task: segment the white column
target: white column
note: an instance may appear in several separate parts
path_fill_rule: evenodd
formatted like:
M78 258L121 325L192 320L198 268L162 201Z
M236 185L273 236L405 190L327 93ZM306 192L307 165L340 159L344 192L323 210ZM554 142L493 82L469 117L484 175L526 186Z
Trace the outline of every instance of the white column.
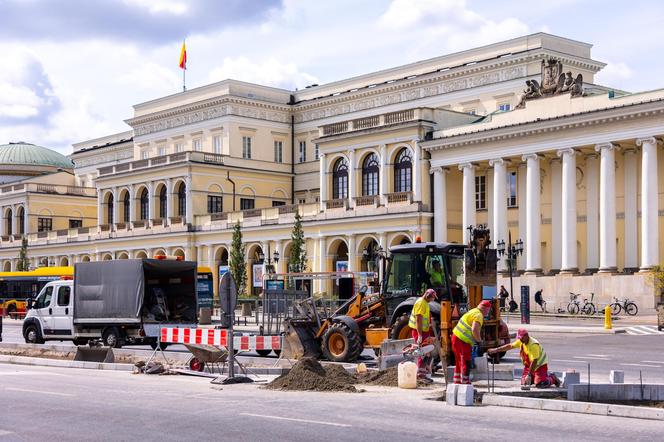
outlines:
M445 175L448 170L441 167L434 167L429 171L433 174L434 180L433 204L434 210L434 242L447 242L447 207L446 200L447 196L446 187L446 179Z
M16 205L12 205L12 219L11 217L12 232L13 236L18 234L17 211L18 206Z
M507 199L506 188L507 180L506 161L500 158L490 160L489 165L493 167L493 222L491 235L494 246L500 240L507 242L508 238L507 211ZM498 271L506 270L506 261L502 259L498 261Z
M130 184L129 189L129 194L130 198L129 199L130 203L129 218L128 222L131 223L136 219L135 213L135 209L136 201L134 193L134 186Z
M346 237L348 248L348 270L353 271L360 270L356 268L355 262L356 260L356 255L355 250L356 246L355 235L350 234Z
M414 152L413 161L413 181L412 185L413 193L413 201L421 201L421 167L422 169L421 160L421 149L419 145L419 140L415 139L411 141Z
M463 171L462 204L462 221L463 243L469 243L469 234L468 227L476 224L475 184L475 166L470 163L459 164L459 169Z
M615 183L615 151L618 147L611 143L603 143L595 146L595 150L600 152L600 223L600 272L611 272L615 271L617 267L616 258L616 215L615 192L616 188Z
M167 201L166 204L167 206L166 211L166 215L169 220L173 216L174 212L173 208L174 205L172 189L172 181L169 177L166 182L167 189L166 190Z
M29 232L29 205L27 199L26 200L23 207L24 207L23 229L23 231L25 235L32 232Z
M154 186L153 182L148 182L147 184L148 198L148 223L150 219L151 220L155 218L155 203Z
M0 236L4 236L6 232L5 227L5 207L0 207Z
M279 260L278 262L274 264L276 273L280 273L284 272L283 267L284 269L284 265L283 246L283 242L280 240L275 240L274 243L274 249L272 252L274 255L274 252L278 252L279 256ZM306 248L306 241L304 245Z
M356 150L352 149L348 151L349 170L348 189L348 207L354 207L354 199L359 193L356 188L357 188L356 172L355 157L355 151Z
M196 257L198 265L199 266L201 266L203 261L203 247L202 245L198 245L196 248L197 252L197 256Z
M326 266L327 253L326 248L326 237L320 236L318 243L318 272L325 272L326 270L325 266ZM321 292L325 291L326 287L326 282L323 278L317 281L318 287L318 291Z
M190 174L185 177L186 195L186 223L190 224L194 224L194 208L193 199L192 178Z
M658 197L657 140L652 137L637 139L637 145L642 147L641 195L642 225L641 269L646 270L651 268L659 264Z
M523 241L525 241L527 234L526 212L527 204L527 192L526 183L527 169L525 163L521 163L518 168L517 177L517 188L518 210L518 237ZM522 255L517 258L517 269L521 270L525 270L525 257ZM514 243L517 239L513 238Z
M212 268L213 273L216 273L216 268L215 270L216 264L214 258L215 258L215 254L214 245L212 244L208 244L207 247L207 252L208 250L207 257L207 262L209 267Z
M599 210L598 206L599 196L599 185L598 158L596 154L586 155L586 166L585 170L586 176L586 223L587 237L586 241L587 253L587 263L586 268L595 271L599 268Z
M119 196L119 192L117 186L112 189L113 193L113 223L111 224L118 224L119 222L119 211L120 205Z
M388 161L387 156L386 145L381 143L380 148L380 163L379 182L380 204L386 204L385 198L385 194L388 193L388 178L387 167Z
M537 273L541 272L541 248L540 231L541 227L540 202L540 193L541 191L539 157L537 154L523 155L523 160L527 162L527 175L526 179L527 195L526 220L527 229L525 242L524 246L526 255L526 272Z
M636 269L638 266L638 245L637 222L637 165L636 150L630 148L623 151L624 172L623 176L624 188L624 268L631 269Z
M320 206L320 210L323 211L325 210L325 202L328 198L327 191L327 181L328 183L326 160L326 156L323 152L319 154L320 170L319 198Z
M576 206L577 202L576 191L576 152L572 149L564 149L557 152L557 155L562 158L562 232L561 239L562 251L561 270L565 272L574 273L578 270L577 243L577 210ZM556 189L552 189L552 194L558 191Z
M553 158L550 163L551 177L550 187L551 191L551 269L558 271L562 268L562 226L563 222L562 215L562 207L563 203L561 194L562 182L562 166L559 158Z
M102 191L101 189L97 189L97 225L102 225L103 223L103 201L102 197L103 197ZM4 234L4 229L3 232Z

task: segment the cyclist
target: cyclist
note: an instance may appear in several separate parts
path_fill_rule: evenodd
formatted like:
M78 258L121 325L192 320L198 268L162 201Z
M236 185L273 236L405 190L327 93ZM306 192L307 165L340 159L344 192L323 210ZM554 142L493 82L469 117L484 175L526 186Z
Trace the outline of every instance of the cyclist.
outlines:
M543 289L539 289L535 294L534 297L535 301L541 308L543 312L546 312L546 300L545 302L542 295Z

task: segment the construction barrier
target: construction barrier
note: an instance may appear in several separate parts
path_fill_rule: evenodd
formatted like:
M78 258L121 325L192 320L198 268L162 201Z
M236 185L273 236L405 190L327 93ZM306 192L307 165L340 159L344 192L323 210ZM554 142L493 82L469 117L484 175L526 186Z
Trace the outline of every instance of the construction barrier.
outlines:
M227 329L176 328L165 327L161 329L160 338L160 342L172 344L200 344L211 345L219 347L227 347L229 334ZM262 350L281 350L281 336L267 335L269 336L253 335L245 335L239 336L235 335L233 343L234 349L239 351Z

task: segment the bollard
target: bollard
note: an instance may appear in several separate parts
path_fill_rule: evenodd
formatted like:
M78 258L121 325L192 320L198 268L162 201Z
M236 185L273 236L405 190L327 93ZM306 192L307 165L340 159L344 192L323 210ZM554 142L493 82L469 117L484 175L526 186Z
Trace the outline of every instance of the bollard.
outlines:
M607 329L612 329L612 325L611 308L608 304L604 310L605 321L604 322L604 328Z

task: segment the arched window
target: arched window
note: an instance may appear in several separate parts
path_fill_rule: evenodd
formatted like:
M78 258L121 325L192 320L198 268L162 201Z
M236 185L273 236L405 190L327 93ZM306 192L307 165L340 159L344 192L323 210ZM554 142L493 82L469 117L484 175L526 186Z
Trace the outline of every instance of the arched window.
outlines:
M333 199L344 199L348 197L348 179L349 177L348 164L345 158L339 158L335 163L333 169Z
M125 192L123 200L123 222L128 223L130 222L130 197L129 192Z
M149 215L149 198L148 191L145 187L143 189L140 196L140 220L147 220Z
M412 158L409 149L403 148L397 155L394 166L394 174L395 192L408 192L412 191Z
M7 235L10 236L13 234L12 228L12 224L13 212L10 208L7 212L7 216L5 220L6 228Z
M163 219L164 218L166 218L167 212L167 191L166 186L162 186L160 190L159 197L159 217Z
M376 195L379 193L378 189L379 177L379 164L378 157L375 153L371 153L364 159L362 167L362 196L369 196Z
M19 207L17 210L16 219L17 217L17 233L21 235L25 233L25 212L23 207Z
M108 198L107 207L107 216L108 224L113 224L114 222L113 211L114 213L114 199L113 194L109 194Z
M185 183L181 183L178 189L177 195L178 201L178 216L182 216L182 217L186 216L186 187Z

